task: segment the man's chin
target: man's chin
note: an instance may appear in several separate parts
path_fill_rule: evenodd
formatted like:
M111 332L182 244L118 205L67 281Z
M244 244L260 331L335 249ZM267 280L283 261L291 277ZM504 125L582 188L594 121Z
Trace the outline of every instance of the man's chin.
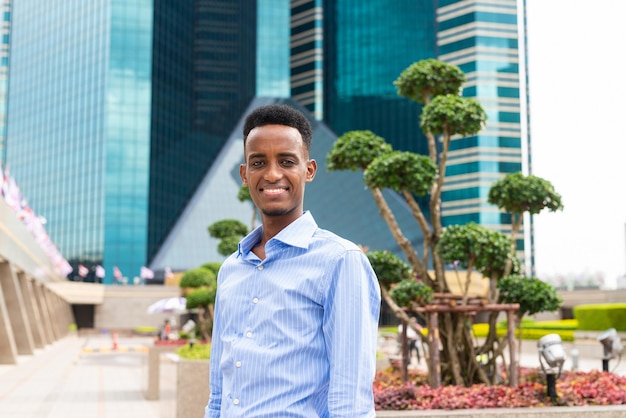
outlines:
M284 216L292 212L293 210L294 209L278 208L268 208L262 210L263 215L267 216L268 217L277 217Z

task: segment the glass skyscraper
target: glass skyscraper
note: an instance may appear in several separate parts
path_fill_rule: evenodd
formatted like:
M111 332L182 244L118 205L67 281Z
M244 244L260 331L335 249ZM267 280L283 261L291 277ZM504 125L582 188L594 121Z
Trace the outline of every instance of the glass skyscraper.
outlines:
M510 215L499 212L498 208L486 202L491 184L507 173L522 171L523 167L521 110L526 98L521 98L520 79L520 56L518 34L517 4L515 0L475 1L440 0L437 12L438 29L437 36L438 59L457 65L468 76L463 91L464 96L476 98L486 111L488 118L486 128L473 137L456 138L451 141L445 187L442 197L442 211L445 222L449 224L464 224L471 221L510 233ZM518 248L523 250L523 236L518 243Z
M504 174L519 171L523 169L521 112L525 102L521 96L520 81L517 3L513 0L470 1L466 0L372 0L367 2L355 0L292 0L291 62L291 95L339 135L349 130L368 129L383 137L397 149L427 154L426 144L419 123L420 106L398 95L392 83L411 63L427 58L434 58L459 66L467 77L462 95L477 99L483 106L488 116L487 127L476 136L452 139L442 203L443 225L473 222L502 231L510 231L510 217L486 202L490 185ZM523 237L517 246L523 250Z
M112 282L114 265L128 278L139 275L140 267L185 269L198 266L200 256L214 262L214 249L192 253L205 246L207 220L238 214L245 223L249 222L229 199L238 192L236 129L254 97L288 99L309 111L323 135L322 143L330 146L329 135L340 135L349 130L369 129L388 140L395 148L425 153L426 147L419 124L420 105L398 96L392 82L412 63L431 56L458 65L469 76L463 94L480 100L489 115L488 127L477 136L453 140L443 205L445 223L475 222L505 230L510 220L485 202L489 185L503 174L522 169L516 1L512 0L466 1L400 0L197 0L193 2L156 0L14 0L5 2L0 77L0 158L6 129L6 162L32 208L48 220L46 228L62 254L73 266L102 264L107 272L106 282ZM338 232L351 238L367 240L345 222L336 223L348 187L363 187L358 176L337 177L327 176L333 192L311 192L325 204L315 204L319 224L347 228ZM317 148L317 160L325 158L325 149ZM394 247L389 237L375 241ZM190 249L178 253L174 247Z
M11 52L10 63L7 162L31 206L48 219L47 230L61 252L75 268L79 263L91 266L103 263L110 283L114 265L128 278L138 276L141 266L148 265L190 199L242 113L254 95L255 75L256 4L252 1L218 1L172 2L161 0L50 0L13 0L11 15Z

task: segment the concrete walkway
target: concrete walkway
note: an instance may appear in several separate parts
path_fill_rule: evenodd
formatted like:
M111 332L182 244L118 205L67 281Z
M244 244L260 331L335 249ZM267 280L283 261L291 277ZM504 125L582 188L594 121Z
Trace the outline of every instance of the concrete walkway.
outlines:
M174 418L176 414L176 364L163 355L160 370L160 400L148 401L145 396L147 385L147 349L153 345L153 339L149 337L119 337L117 349L113 350L113 338L108 333L67 337L37 352L32 356L21 356L17 365L0 365L0 417L5 418L129 418L133 417L162 418ZM548 417L553 416L592 416L611 417L626 416L626 407L608 407L602 408L588 407L580 411L570 408L545 408L539 409L438 411L398 412L388 411L377 413L378 417L502 416ZM585 371L601 369L602 348L596 340L577 341L576 347L580 353L578 369ZM522 366L535 367L539 366L535 341L523 343ZM619 374L626 375L626 360L618 365L617 360L611 361L610 368ZM569 357L564 368L571 369L571 343L564 343L565 349ZM198 411L197 418L203 418L203 411ZM424 359L418 367L424 367Z
M107 334L81 337L73 336L61 340L39 351L33 356L20 357L18 364L11 366L0 366L0 416L4 418L67 418L74 417L91 418L131 418L142 417L175 418L175 364L165 361L161 368L161 399L157 401L147 401L144 395L147 384L147 348L152 345L152 338L138 337L119 339L117 351L112 349L112 337ZM198 417L203 417L203 412L199 411Z

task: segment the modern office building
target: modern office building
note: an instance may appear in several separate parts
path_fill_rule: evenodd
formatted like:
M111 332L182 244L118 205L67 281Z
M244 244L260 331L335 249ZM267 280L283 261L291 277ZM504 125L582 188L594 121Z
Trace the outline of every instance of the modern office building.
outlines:
M471 221L500 230L510 230L510 218L486 202L489 186L504 173L520 171L524 166L521 114L526 102L525 92L520 89L520 60L524 59L519 47L517 2L513 0L470 1L466 0L399 0L395 1L313 0L292 1L291 86L292 97L300 102L338 134L355 129L369 129L388 140L398 149L427 153L417 117L421 108L398 95L392 82L411 63L431 57L459 66L468 77L462 95L477 99L488 114L487 128L474 136L454 139L451 145L443 197L444 224L463 224Z
M8 0L2 0L0 3L0 55L0 162L3 162L5 158L6 140L6 133L7 105L9 60L10 38L10 30L11 2Z
M167 2L163 0L13 0L7 21L11 27L8 94L7 122L6 161L31 206L48 220L47 229L61 252L74 265L105 266L107 283L112 283L114 266L129 278L139 275L140 267L186 269L220 257L205 228L216 220L233 217L249 223L253 208L235 199L240 183L237 170L242 154L239 125L249 106L272 102L286 102L309 111L315 126L314 158L322 163L336 136L353 129L369 129L386 138L397 149L424 152L425 146L419 123L419 105L397 95L393 82L411 63L431 56L460 66L469 78L462 94L479 99L488 113L488 127L476 136L453 140L443 207L446 224L473 221L506 230L508 218L486 203L487 188L504 173L521 170L524 163L521 114L525 102L520 85L516 0L455 1L445 0L200 0L193 2ZM398 250L358 173L326 173L323 163L317 180L307 188L306 206L314 212L318 223L370 248ZM419 243L419 232L400 198L389 194L412 241Z

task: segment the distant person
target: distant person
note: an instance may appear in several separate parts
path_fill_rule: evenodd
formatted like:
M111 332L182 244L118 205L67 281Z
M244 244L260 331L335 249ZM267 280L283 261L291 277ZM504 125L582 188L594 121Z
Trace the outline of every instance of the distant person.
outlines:
M166 341L164 340L169 340L169 337L171 332L171 328L170 321L167 319L165 319L160 331L160 339Z
M316 162L310 156L312 129L304 114L288 106L272 105L257 108L245 120L243 135L245 163L240 166L240 175L261 215L261 225L240 241L238 250L225 261L219 270L210 365L210 397L204 417L375 417L372 387L376 366L377 330L381 300L377 278L366 256L357 245L318 227L311 213L303 209L305 183L313 181L317 170Z
M409 348L409 359L412 358L413 353L415 353L418 364L421 360L420 352L419 348L419 344L421 341L421 335L416 332L413 327L420 329L422 328L417 322L416 317L410 317L409 322L409 326L407 326L407 337ZM403 329L403 324L401 323L398 327L398 336L402 335Z

